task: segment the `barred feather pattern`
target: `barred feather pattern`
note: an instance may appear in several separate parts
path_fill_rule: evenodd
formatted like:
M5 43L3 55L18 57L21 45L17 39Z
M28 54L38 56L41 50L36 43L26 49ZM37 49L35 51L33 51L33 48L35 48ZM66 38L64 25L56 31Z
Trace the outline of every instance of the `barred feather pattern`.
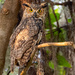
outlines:
M11 62L11 71L15 70L14 69L14 66L17 65L21 67L27 66L26 65L27 63L30 59L31 54L33 50L34 50L37 43L39 43L42 37L42 29L43 21L40 19L32 17L28 17L30 18L24 18L26 19L22 20L18 26L14 31L10 38L9 47L10 45L11 50L10 54Z

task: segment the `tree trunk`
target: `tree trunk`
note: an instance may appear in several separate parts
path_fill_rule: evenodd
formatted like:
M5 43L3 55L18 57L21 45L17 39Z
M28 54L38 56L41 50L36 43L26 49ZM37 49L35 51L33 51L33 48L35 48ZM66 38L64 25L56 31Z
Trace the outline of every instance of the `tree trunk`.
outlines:
M19 6L19 1L17 0L6 0L2 9L0 12L0 75L2 75L3 70L5 62L5 58L6 52L8 45L10 36L15 25L16 25L18 21L17 14L18 16Z

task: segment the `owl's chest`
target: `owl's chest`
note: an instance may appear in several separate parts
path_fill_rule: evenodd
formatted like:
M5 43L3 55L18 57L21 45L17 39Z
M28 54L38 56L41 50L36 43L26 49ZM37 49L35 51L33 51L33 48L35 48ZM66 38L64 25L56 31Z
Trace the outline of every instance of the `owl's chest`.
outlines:
M15 42L15 47L17 47L21 45L22 45L23 42L26 42L30 40L30 39L37 40L38 36L38 32L39 32L38 28L35 26L26 26L26 28L20 31L20 32L17 36Z

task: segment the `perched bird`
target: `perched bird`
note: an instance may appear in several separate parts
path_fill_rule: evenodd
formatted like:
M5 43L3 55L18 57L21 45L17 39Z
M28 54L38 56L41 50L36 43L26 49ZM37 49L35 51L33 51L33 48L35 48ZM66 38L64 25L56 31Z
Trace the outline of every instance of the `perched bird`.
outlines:
M24 3L23 6L24 4L25 9L23 13L23 15L20 23L16 28L10 38L10 40L9 45L11 50L10 55L11 60L11 64L10 68L11 66L11 71L15 70L14 69L15 64L16 65L20 67L25 67L30 59L32 53L35 48L36 45L39 44L40 40L41 42L42 36L43 23L45 19L45 18L47 3L43 3L39 4L41 5L35 4Z

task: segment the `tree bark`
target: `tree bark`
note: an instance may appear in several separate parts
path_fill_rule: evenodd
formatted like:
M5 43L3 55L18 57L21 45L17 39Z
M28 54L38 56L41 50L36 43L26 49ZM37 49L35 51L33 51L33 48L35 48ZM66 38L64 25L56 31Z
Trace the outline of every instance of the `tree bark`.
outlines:
M5 62L5 58L6 52L8 45L10 36L15 25L17 24L18 20L17 15L18 17L19 7L19 1L17 0L6 0L4 3L4 5L0 12L0 75L2 75L3 70Z

